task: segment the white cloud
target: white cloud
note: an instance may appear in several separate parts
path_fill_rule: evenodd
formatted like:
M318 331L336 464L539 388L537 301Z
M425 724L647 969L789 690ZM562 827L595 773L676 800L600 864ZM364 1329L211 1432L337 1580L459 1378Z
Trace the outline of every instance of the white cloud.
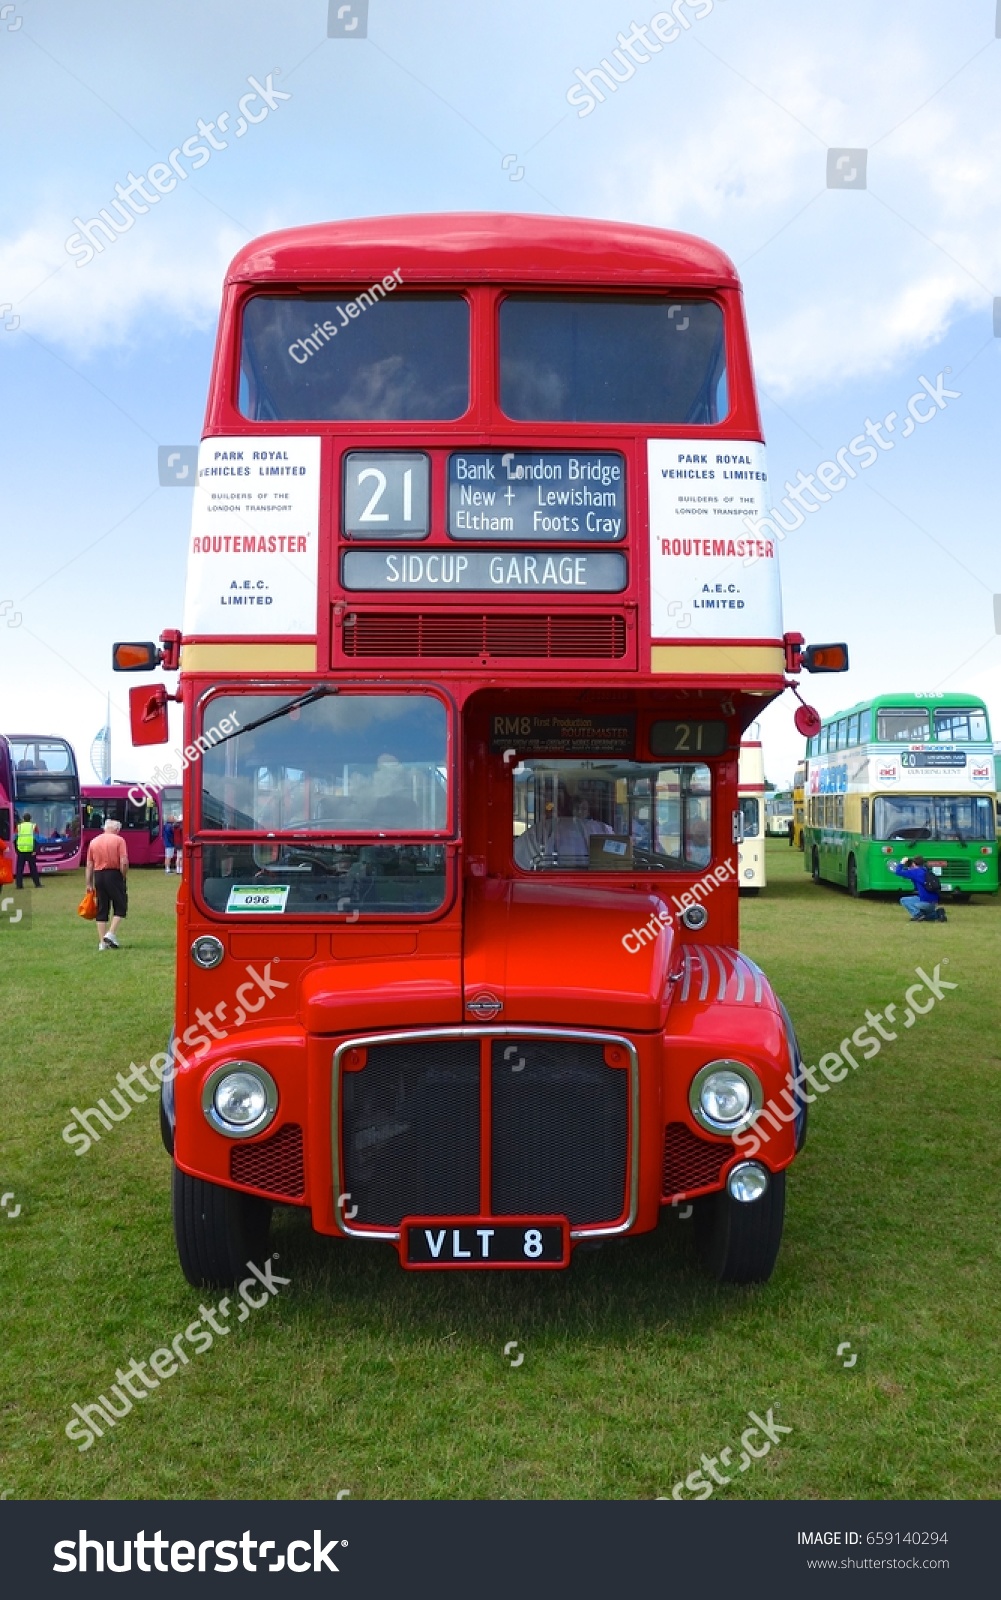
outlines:
M102 347L119 345L134 337L139 326L151 316L185 330L211 326L217 316L223 279L228 262L247 238L237 226L222 222L205 228L157 226L161 219L139 217L132 230L83 267L78 267L62 246L69 229L64 218L39 220L17 237L0 243L0 281L23 330L46 343L55 342L77 356L88 356Z
M838 93L830 91L831 67L792 47L779 68L740 57L740 65L761 89L693 56L691 78L664 110L656 139L651 137L648 107L635 107L641 133L596 163L607 214L708 236L731 253L747 286L756 368L764 388L783 398L887 371L943 339L955 321L975 310L983 311L985 338L990 333L990 285L1001 284L1001 217L996 180L1001 144L993 97L974 67L931 106L907 116L946 76L941 62L870 38L866 60L839 63ZM827 190L824 138L833 146L864 147L869 138L868 193Z

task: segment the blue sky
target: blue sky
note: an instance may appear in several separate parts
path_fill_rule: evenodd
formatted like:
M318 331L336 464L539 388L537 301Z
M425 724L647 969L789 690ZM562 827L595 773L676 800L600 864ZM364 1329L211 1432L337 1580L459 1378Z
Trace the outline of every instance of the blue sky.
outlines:
M0 584L0 726L66 733L84 765L110 690L115 774L145 776L160 756L131 751L125 714L127 682L108 670L113 637L154 637L181 618L190 491L158 487L157 445L195 442L200 434L221 280L228 258L250 237L279 226L366 214L477 209L609 217L700 233L730 252L743 276L774 486L807 472L919 390L921 377L959 392L782 544L785 623L813 639L848 638L854 666L849 678L807 680L804 692L825 712L879 690L974 689L987 695L1001 737L1001 638L995 633L992 596L1001 592L996 475L1000 339L993 337L993 297L1001 292L999 205L1001 51L994 0L932 1L694 0L677 8L690 24L583 118L566 92L658 7L610 0L369 1L366 38L327 38L328 0L175 0L81 6L77 0L20 0L0 6L5 172L0 228L0 435L5 557ZM225 147L82 268L64 248L76 217L92 218L130 173L141 174L224 110L231 118ZM787 695L762 719L768 774L786 780L800 748ZM287 98L237 140L231 137L241 96L268 77ZM826 187L829 148L867 150L866 190Z

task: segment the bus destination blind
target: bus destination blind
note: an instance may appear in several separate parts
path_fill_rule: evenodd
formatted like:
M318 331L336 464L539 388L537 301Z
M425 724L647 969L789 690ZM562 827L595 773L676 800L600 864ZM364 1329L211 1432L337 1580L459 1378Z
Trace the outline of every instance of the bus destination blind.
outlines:
M617 542L626 536L624 461L614 452L480 451L453 453L449 459L448 504L448 532L453 539L481 540L489 538L523 541Z
M907 768L965 768L967 761L966 752L950 750L925 750L921 751L907 750L900 753L901 766Z
M598 592L619 593L627 586L626 556L618 553L578 552L561 554L550 549L529 551L439 550L404 550L380 551L364 549L344 551L341 560L342 586L347 590L425 590L440 591Z

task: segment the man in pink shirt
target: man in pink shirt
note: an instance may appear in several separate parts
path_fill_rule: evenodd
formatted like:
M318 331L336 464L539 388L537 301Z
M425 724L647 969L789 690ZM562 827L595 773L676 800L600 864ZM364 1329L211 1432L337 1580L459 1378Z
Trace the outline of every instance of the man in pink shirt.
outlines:
M125 842L120 836L121 823L110 819L104 822L104 831L92 840L88 850L86 864L86 887L95 890L97 898L97 930L99 934L98 950L120 949L114 934L120 922L127 914L127 886L128 858ZM108 927L109 909L113 914Z

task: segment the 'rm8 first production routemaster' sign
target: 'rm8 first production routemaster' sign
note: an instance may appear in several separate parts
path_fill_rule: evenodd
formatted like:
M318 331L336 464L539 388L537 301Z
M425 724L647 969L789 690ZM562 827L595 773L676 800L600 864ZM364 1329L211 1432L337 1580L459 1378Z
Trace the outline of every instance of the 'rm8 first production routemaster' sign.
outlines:
M183 629L185 635L316 635L320 445L318 437L246 437L211 437L201 443L193 508Z

